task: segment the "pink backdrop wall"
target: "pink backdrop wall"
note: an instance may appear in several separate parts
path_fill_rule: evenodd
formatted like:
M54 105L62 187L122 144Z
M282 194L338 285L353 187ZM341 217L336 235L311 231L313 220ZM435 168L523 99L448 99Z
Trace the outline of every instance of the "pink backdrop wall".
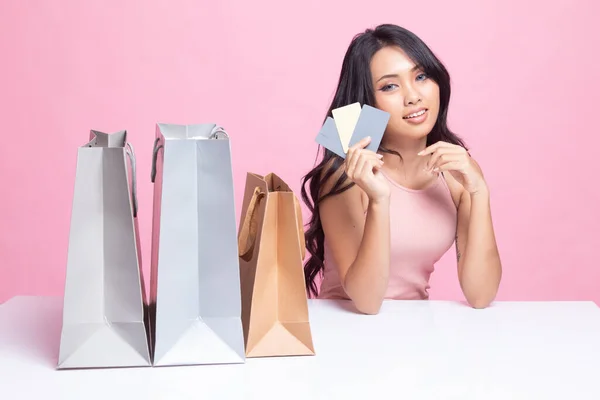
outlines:
M600 267L597 254L600 243L600 189L597 160L600 143L597 124L600 86L597 51L600 47L599 3L592 1L460 1L433 0L423 4L397 1L303 1L300 7L277 1L62 1L0 1L0 111L2 126L0 146L0 302L18 294L58 295L62 294L77 147L85 142L90 128L110 132L127 128L138 155L141 236L144 270L149 266L151 211L150 157L155 123L218 122L230 130L239 217L246 171L261 173L276 171L299 193L301 176L312 166L317 148L314 140L335 85L343 54L353 34L382 22L397 23L417 32L447 64L453 80L453 98L450 111L450 125L468 141L491 186L495 224L505 272L498 300L594 299L600 305ZM433 299L461 299L452 252L443 259L433 277L431 294Z

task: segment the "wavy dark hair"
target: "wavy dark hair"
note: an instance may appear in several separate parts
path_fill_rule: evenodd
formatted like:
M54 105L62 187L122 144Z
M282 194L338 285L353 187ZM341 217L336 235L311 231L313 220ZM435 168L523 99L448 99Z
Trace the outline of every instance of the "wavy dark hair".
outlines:
M395 25L383 24L359 34L353 38L344 57L336 91L326 116L332 116L332 110L357 102L375 107L375 97L370 68L371 59L377 51L388 46L396 46L402 49L413 62L421 67L426 75L438 84L440 96L440 108L436 123L426 139L428 146L441 140L467 148L462 140L447 127L447 115L451 91L449 74L445 67L425 43L411 31ZM327 149L323 149L324 153L320 162L302 178L301 196L312 214L305 236L307 250L310 254L304 266L305 279L308 295L319 295L315 279L324 269L324 246L325 236L320 219L319 205L324 199L341 193L352 187L353 183L348 183L346 174L342 172L329 193L321 193L322 185L329 180L343 164L343 159ZM380 146L378 152L391 153L402 157L399 153Z

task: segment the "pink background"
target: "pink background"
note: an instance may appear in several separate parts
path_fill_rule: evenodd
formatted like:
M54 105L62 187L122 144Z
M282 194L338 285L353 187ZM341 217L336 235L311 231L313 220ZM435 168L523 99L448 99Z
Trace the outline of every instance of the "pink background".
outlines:
M600 271L597 254L600 243L600 189L597 160L600 141L598 132L600 24L596 21L600 8L596 1L457 1L433 0L426 3L391 1L303 1L301 7L278 1L62 1L0 1L0 109L2 125L0 160L0 302L18 294L61 295L63 288L77 147L85 143L90 129L110 132L126 128L138 154L139 212L144 270L149 268L151 208L150 158L156 122L183 123L218 122L227 128L232 138L238 217L246 171L261 173L276 171L299 193L301 176L312 167L317 148L314 141L334 89L343 55L352 35L384 21L400 24L420 35L446 63L454 82L449 124L465 138L485 172L491 189L495 224L505 272L498 300L593 300L600 304ZM432 281L432 299L461 299L452 250L438 265Z

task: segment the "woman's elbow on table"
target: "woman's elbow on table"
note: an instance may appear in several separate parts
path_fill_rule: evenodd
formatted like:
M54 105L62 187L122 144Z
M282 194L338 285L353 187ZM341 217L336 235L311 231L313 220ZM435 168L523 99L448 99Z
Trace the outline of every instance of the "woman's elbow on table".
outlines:
M374 315L379 313L385 296L384 286L378 290L375 290L371 287L366 287L362 284L356 285L357 281L349 281L349 277L347 274L344 280L344 289L347 295L352 302L357 311L363 314Z
M472 308L477 309L484 309L488 307L492 302L494 298L493 296L471 296L466 299L468 303Z
M354 305L359 312L363 314L370 315L375 315L379 313L383 302L383 298L378 299L354 299L353 301Z

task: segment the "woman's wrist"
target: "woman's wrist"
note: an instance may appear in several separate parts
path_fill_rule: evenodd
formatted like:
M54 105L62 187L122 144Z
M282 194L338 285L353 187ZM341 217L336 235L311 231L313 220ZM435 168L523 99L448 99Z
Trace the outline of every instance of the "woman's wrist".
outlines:
M369 200L369 207L373 206L378 208L385 207L389 207L390 201L390 196L386 195L387 196L382 196L370 199Z
M479 184L476 190L475 190L471 192L470 193L471 198L481 198L479 197L489 198L489 190L487 185L484 181L483 183Z

